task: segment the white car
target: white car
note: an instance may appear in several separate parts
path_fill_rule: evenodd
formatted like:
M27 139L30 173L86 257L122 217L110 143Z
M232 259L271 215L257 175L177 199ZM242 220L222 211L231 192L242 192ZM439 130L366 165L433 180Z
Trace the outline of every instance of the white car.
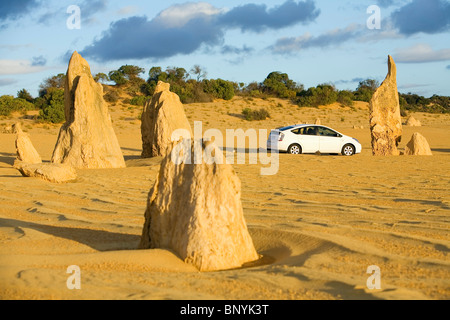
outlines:
M272 150L284 151L293 154L319 153L340 154L347 156L351 156L355 154L361 153L362 147L358 140L340 133L328 127L320 125L300 124L276 129L271 131L267 143L267 149Z

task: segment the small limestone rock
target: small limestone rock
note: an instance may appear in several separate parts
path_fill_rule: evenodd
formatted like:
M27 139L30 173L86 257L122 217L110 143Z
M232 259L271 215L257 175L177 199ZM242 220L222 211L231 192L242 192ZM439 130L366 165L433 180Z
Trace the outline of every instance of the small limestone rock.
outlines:
M372 151L373 155L379 155L383 156L392 155L400 155L397 148L402 136L402 123L396 77L397 71L394 61L390 55L388 58L388 74L382 84L375 92L369 104L370 112L370 125L372 141Z
M16 134L15 147L16 145L17 160L32 164L38 163L42 162L41 158L39 154L34 147L28 135L29 134L24 133L21 128L20 123L13 124L14 133Z
M191 127L185 113L184 108L178 96L174 93L170 92L170 84L159 81L152 98L145 106L141 119L141 132L143 149L142 154L142 158L146 158L164 156L168 146L172 143L172 133L178 129L185 129L189 133L191 138L193 136Z
M77 179L77 175L76 171L73 167L66 165L62 164L44 163L39 163L31 164L16 160L14 163L14 168L18 170L23 176L28 177L34 177L42 179L49 182L56 183L65 183L73 181Z
M411 116L407 119L406 124L408 126L419 127L421 126L421 122L420 121L415 119L413 116Z
M221 270L240 267L245 263L254 261L259 258L247 229L240 198L241 194L241 184L231 165L204 161L198 164L175 163L169 151L161 163L160 171L156 181L149 194L145 216L145 222L141 239L140 248L162 248L172 250L187 263L194 265L201 271L208 271ZM212 144L205 144L184 140L191 148L186 153L194 160L196 149L215 157L214 152L222 152Z
M432 152L430 147L425 137L419 133L414 133L411 139L405 148L405 155L432 155Z
M88 63L75 51L70 60L65 81L65 115L66 121L61 128L52 157L52 163L60 163L67 164L76 168L120 168L125 167L125 161L119 144L113 128L107 105L103 98L103 87L93 79Z
M7 125L3 127L2 133L6 134L10 134L14 133L14 131L13 126L9 125Z

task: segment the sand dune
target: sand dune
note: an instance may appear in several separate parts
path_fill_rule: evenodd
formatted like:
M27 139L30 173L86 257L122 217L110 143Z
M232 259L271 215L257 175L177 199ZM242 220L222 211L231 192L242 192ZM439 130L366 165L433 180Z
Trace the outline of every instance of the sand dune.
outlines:
M119 106L111 107L116 133L127 164L124 169L78 170L78 181L66 184L52 184L38 179L22 177L12 166L15 157L14 134L0 134L0 299L318 299L450 299L449 219L450 207L450 158L449 115L414 114L423 127L405 127L401 151L415 131L427 137L434 155L430 157L372 157L370 150L370 136L366 104L358 104L353 109L336 106L300 109L281 100L265 100L236 98L231 101L185 105L189 121L203 121L203 129L252 128L271 129L280 125L314 121L321 117L322 123L359 139L363 145L363 153L350 158L324 155L280 155L280 170L276 176L260 176L261 165L233 165L242 183L242 201L245 217L256 248L263 258L258 262L239 269L201 273L167 250L137 250L144 220L147 196L159 169L160 158L140 159L142 149L137 109L127 110ZM45 162L50 160L57 136L58 126L45 128L28 120L22 120L34 145ZM239 117L243 107L267 107L273 118L264 121L248 122ZM66 271L71 264L81 268L81 290L69 290L65 284L69 276ZM367 266L376 265L381 269L381 289L367 289ZM367 129L352 129L356 125Z

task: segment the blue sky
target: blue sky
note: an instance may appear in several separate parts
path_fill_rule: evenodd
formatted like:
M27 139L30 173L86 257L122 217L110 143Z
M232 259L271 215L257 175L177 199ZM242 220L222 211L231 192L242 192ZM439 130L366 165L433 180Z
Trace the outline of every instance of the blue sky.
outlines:
M338 89L356 89L359 81L369 78L382 82L387 73L387 56L392 55L397 64L399 92L411 92L426 96L434 94L450 96L450 0L363 0L355 1L307 0L225 1L213 0L197 2L172 1L114 0L72 0L68 1L42 0L0 0L0 95L7 94L15 95L22 87L37 97L39 84L46 78L66 71L69 57L74 50L80 52L89 62L93 74L114 70L125 64L139 65L147 71L153 66L160 66L164 69L170 66L182 67L189 71L194 65L199 65L208 72L208 77L247 83L255 81L262 82L271 71L286 72L290 78L308 88L323 83L334 83ZM367 22L375 12L367 9L374 4L380 9L380 29L368 29ZM69 29L66 21L73 22L72 11L67 12L71 4L80 7L80 29Z

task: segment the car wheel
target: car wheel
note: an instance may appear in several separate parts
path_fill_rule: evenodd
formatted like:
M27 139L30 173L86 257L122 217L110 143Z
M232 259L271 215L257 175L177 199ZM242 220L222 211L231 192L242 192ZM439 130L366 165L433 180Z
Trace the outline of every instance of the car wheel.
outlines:
M296 144L292 145L288 148L288 153L293 154L297 154L297 155L302 153L302 150L300 145Z
M355 148L354 146L350 144L347 144L343 147L342 151L342 155L347 156L353 156L355 153Z

